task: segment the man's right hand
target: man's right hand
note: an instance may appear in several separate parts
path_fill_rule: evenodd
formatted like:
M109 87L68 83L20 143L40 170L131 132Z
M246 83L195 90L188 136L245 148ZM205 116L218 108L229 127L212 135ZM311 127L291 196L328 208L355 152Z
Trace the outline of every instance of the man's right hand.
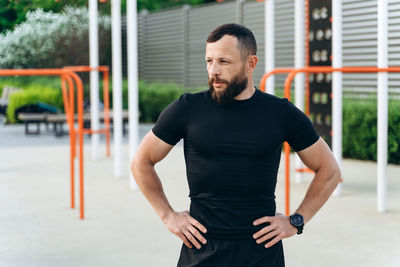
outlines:
M187 247L192 248L193 244L197 249L201 249L201 245L198 240L205 245L207 243L206 239L202 236L199 230L205 234L208 230L200 223L195 219L191 217L188 211L177 212L173 211L168 216L167 215L163 221L167 228L171 232L180 238L184 243Z

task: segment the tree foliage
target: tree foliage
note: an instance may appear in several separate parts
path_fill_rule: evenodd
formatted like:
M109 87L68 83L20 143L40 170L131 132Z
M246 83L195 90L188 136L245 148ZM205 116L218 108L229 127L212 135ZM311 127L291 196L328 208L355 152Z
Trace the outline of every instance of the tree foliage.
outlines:
M88 6L88 0L0 0L0 33L14 29L15 26L25 21L27 12L35 10L39 8L44 11L61 12L66 5L78 7ZM209 2L215 2L215 0L137 0L137 7L139 11L145 9L151 11L185 4L194 5ZM98 2L98 9L100 13L109 15L111 11L111 6L110 4L111 0L107 0L106 2ZM121 10L123 14L126 10L126 0L121 0Z
M79 8L66 6L61 13L48 12L38 9L27 13L27 20L15 27L14 31L8 31L0 35L0 68L48 68L61 67L71 65L88 65L89 61L89 41L88 34L89 30L88 21L88 10L84 7ZM106 60L110 58L111 44L110 45L111 23L110 16L101 15L99 18L99 64L107 64Z

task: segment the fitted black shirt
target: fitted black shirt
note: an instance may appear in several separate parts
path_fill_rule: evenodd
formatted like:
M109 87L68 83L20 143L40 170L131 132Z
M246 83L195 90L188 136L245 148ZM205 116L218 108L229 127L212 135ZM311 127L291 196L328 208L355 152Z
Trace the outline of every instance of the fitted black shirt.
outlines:
M152 131L158 137L170 145L175 145L182 137L184 141L184 151L191 202L190 214L208 229L207 237L221 239L243 239L252 238L252 234L266 225L253 226L252 221L264 216L274 216L276 211L275 200L275 191L282 144L286 140L295 151L300 151L315 143L319 137L307 116L286 99L279 98L256 89L255 93L247 100L236 100L224 105L218 104L212 99L209 90L193 94L186 93L166 107L159 117Z

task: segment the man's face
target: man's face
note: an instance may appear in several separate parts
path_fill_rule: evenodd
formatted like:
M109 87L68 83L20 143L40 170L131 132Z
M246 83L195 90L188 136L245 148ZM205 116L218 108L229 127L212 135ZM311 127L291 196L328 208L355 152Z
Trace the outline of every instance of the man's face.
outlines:
M229 35L225 35L219 41L212 43L207 43L206 48L206 56L207 68L209 79L209 86L212 98L220 104L228 103L235 97L238 95L247 87L248 79L246 75L245 64L241 58L241 54L237 46L237 38Z

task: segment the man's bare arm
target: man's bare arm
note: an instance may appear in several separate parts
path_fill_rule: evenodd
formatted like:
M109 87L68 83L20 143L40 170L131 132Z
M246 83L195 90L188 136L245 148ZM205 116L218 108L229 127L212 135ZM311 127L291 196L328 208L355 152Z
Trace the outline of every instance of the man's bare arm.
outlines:
M297 153L304 163L304 164L315 172L315 175L309 187L304 199L296 212L302 215L306 224L326 202L336 187L340 179L341 173L337 163L331 151L328 146L321 137L316 143ZM272 217L266 216L258 219L254 221L254 225L258 225L264 223L271 223L253 235L254 239L259 243L265 242L266 240L274 238L264 246L271 247L283 238L287 238L296 234L298 229L291 225L288 217L284 215L280 214Z
M153 207L156 212L162 220L171 212L174 212L168 201L165 195L159 178L154 168L155 164L162 160L171 150L173 146L166 143L154 136L153 132L149 132L144 138L139 147L131 163L131 171L137 184L144 195Z
M160 180L154 168L155 164L162 160L171 150L173 146L166 143L154 135L151 130L144 138L137 151L131 163L131 171L137 184L144 195L169 230L180 238L188 247L192 247L192 244L198 248L202 247L194 237L195 237L203 243L207 242L197 229L198 229L205 233L207 229L196 220L190 216L188 211L179 212L175 212L169 203L166 197Z
M341 173L337 162L328 146L321 137L316 143L316 144L297 153L306 166L315 172L315 176L310 185L304 199L296 212L302 215L306 224L326 202L340 181Z

